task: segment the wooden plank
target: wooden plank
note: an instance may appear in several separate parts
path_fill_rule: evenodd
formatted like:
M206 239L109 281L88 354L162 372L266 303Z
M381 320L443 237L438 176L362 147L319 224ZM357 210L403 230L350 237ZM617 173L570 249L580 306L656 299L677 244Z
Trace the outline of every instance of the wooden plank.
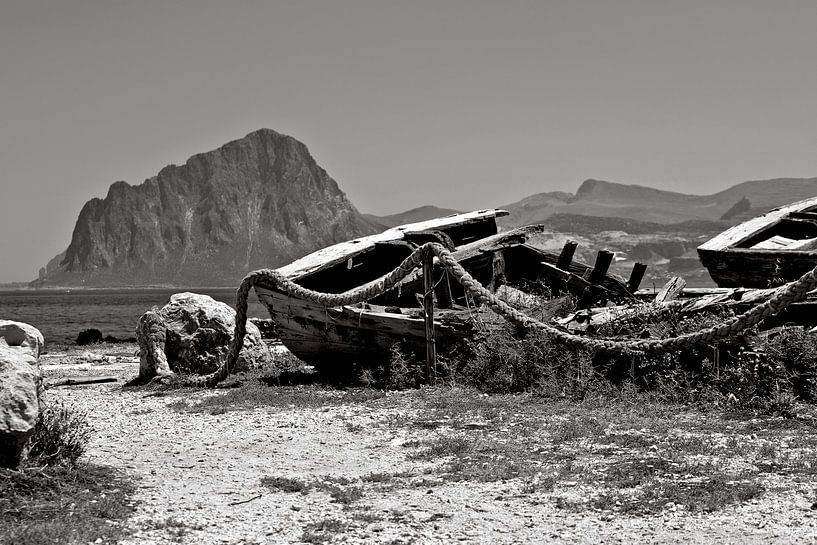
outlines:
M472 243L460 246L452 255L455 260L468 270L468 261L476 257L489 253L496 252L505 248L516 245L523 244L531 234L538 233L543 231L543 226L538 225L517 228L510 231L496 234ZM397 284L400 286L405 286L418 281L421 275L421 271L418 268ZM439 259L435 258L435 263L438 263Z
M817 251L776 250L757 250L742 248L733 248L722 251L702 250L700 246L698 251L701 262L708 270L710 275L718 286L726 288L744 287L753 288L762 288L797 279L817 265Z
M497 288L504 283L505 269L505 261L502 252L497 251L492 254L492 270L491 281L488 287L490 291L495 293Z
M556 266L546 262L541 262L542 271L545 276L567 283L568 287L572 287L576 289L582 290L593 285L586 279L582 277L564 270Z
M559 269L566 270L570 267L572 261L576 250L579 243L571 240L571 241L566 242L562 250L557 261L556 265Z
M421 308L405 309L404 313L386 312L383 306L369 305L365 307L327 307L258 286L256 291L260 300L268 309L284 345L300 358L313 363L333 363L337 356L342 355L345 361L362 361L367 358L386 357L392 345L397 342L408 341L419 351L425 351L425 320ZM435 350L440 338L446 341L465 338L474 329L469 317L474 310L441 310L434 315Z
M424 290L423 305L424 309L426 346L426 379L431 384L435 383L436 371L436 355L434 325L434 280L433 276L434 266L433 256L429 253L425 258L423 262Z
M371 251L376 243L403 239L406 233L413 233L432 230L439 230L444 232L449 229L470 225L478 225L487 222L494 222L497 217L505 216L509 213L503 210L487 209L414 223L391 228L381 233L349 241L342 242L317 251L276 270L290 278L297 279L322 269L336 265L358 255Z
M596 261L588 279L591 284L599 284L603 281L612 262L614 255L613 253L606 250L599 250L597 256Z
M741 288L731 289L709 288L691 288L688 292L705 294L688 300L677 309L679 313L687 315L726 308L732 308L737 312L743 312L767 301L777 293L777 289L757 289ZM558 320L557 323L574 331L584 330L590 324L600 325L618 320L623 316L630 316L634 310L628 306L618 306L614 307L602 307L584 310ZM790 305L781 316L769 318L763 325L790 322L812 325L817 319L817 290L809 293L805 300ZM661 308L660 304L642 306L646 314L650 309L657 310Z
M647 265L643 263L636 262L633 267L627 285L628 289L632 292L635 293L638 289L647 269Z
M668 281L657 294L654 300L655 304L661 304L676 299L683 290L686 285L686 281L682 278L678 276L675 276Z
M437 279L435 277L435 295L439 308L444 309L451 309L453 302L453 297L451 287L451 281L448 277L447 271L443 270Z

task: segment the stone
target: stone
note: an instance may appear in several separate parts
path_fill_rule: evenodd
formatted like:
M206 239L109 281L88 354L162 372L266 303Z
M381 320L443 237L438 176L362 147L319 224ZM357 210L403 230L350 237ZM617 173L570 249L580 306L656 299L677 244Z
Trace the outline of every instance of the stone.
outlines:
M8 320L0 320L0 338L5 339L6 344L11 347L22 347L28 350L36 361L44 347L45 344L43 334L35 327L25 323Z
M39 398L38 394L39 372L36 359L27 346L10 346L4 341L0 339L0 467L15 468L19 464L25 444L32 434L39 414Z
M207 374L215 371L225 359L232 339L235 325L235 311L228 305L205 295L188 292L171 295L171 301L157 312L151 310L141 318L137 330L137 337L142 355L142 367L139 374L142 379L150 378L151 366L160 374L166 373L165 365L169 366L169 371L198 374ZM243 345L234 372L263 367L273 362L273 356L262 339L259 329L248 320ZM162 347L166 362L162 361L162 354L153 354L147 349L150 342Z
M137 324L136 335L140 353L140 370L137 382L146 382L158 377L172 375L164 350L166 342L166 328L164 320L157 310L149 310L140 317Z

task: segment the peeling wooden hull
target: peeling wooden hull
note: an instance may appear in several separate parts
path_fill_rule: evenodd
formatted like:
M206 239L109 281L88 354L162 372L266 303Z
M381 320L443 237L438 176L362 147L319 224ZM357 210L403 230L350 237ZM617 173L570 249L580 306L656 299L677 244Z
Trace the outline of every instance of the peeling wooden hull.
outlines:
M549 285L554 292L564 291L605 301L609 299L621 301L633 298L626 285L599 268L568 260L559 267L555 265L561 257L525 244L530 233L542 231L542 226L530 226L498 234L495 220L503 211L484 210L394 228L377 235L343 243L320 250L277 270L300 285L317 291L339 293L371 281L392 270L428 237L445 242L455 258L477 281L495 291L504 285L534 285L539 282ZM330 308L286 294L272 285L255 285L255 291L267 309L283 344L300 359L321 367L351 362L368 363L388 360L393 345L398 344L421 355L426 349L426 326L419 298L425 289L422 271L417 269L392 289L363 304ZM436 257L432 269L435 300L434 335L438 351L444 353L460 341L473 337L475 329L474 315L481 312L459 284L449 277Z
M719 287L740 287L763 288L777 286L797 279L817 264L817 198L811 198L779 208L735 226L711 239L698 248L698 254L701 262L708 270L712 278Z
M419 352L425 348L425 329L424 320L419 310L412 315L385 311L385 307L375 306L368 308L352 306L329 308L259 286L256 292L269 311L278 333L285 346L299 358L309 363L321 366L339 363L360 363L381 362L388 359L392 346L399 343ZM473 335L473 326L468 320L469 311L437 311L439 319L435 320L435 332L440 342L450 344Z
M817 252L804 252L732 249L718 251L698 248L699 259L717 285L726 288L741 287L762 288L776 286L796 280L817 265Z

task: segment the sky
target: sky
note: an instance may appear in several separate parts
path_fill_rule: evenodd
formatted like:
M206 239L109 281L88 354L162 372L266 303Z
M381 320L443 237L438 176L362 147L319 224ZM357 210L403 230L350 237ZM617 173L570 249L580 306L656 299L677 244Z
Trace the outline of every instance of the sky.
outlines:
M389 214L426 204L462 209L500 206L542 191L575 191L583 179L594 178L707 195L744 180L817 175L817 2L789 0L499 1L461 0L225 1L0 0L0 282L33 280L39 267L68 246L78 213L88 199L104 196L114 180L138 185L164 168L265 126L301 140L362 213Z

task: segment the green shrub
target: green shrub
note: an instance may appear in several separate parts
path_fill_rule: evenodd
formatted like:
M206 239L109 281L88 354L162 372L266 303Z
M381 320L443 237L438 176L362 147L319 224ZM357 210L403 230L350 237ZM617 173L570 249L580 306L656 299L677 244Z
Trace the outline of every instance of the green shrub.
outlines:
M589 388L598 378L588 353L580 350L575 350L553 342L541 330L521 331L509 325L501 328L478 333L472 345L459 354L456 363L455 380L489 393L505 393L529 391L556 396L567 395L572 397L583 398Z
M778 334L767 338L764 343L763 350L768 358L782 368L786 375L793 394L803 401L814 402L817 398L817 337L808 334L802 327L781 328Z
M58 465L74 466L85 451L91 437L92 429L87 420L86 415L69 408L61 404L43 406L36 423L33 435L28 444L27 461L28 465L60 466Z
M359 382L364 386L387 390L402 390L416 388L428 382L425 376L425 363L406 347L396 343L392 346L390 358L387 362L372 366L365 366L359 373Z
M817 401L817 339L798 327L784 328L758 341L750 339L758 334L751 330L743 335L721 341L715 345L698 345L682 350L643 354L612 354L600 351L593 353L568 347L537 330L526 331L507 323L478 332L471 346L461 349L455 358L453 380L491 394L529 391L545 395L563 395L578 399L600 395L606 396L632 389L652 394L658 399L676 403L725 404L784 415L792 415L795 401ZM668 312L652 316L638 315L607 323L589 334L595 336L626 338L669 338L720 325L735 315L726 310L690 315Z

